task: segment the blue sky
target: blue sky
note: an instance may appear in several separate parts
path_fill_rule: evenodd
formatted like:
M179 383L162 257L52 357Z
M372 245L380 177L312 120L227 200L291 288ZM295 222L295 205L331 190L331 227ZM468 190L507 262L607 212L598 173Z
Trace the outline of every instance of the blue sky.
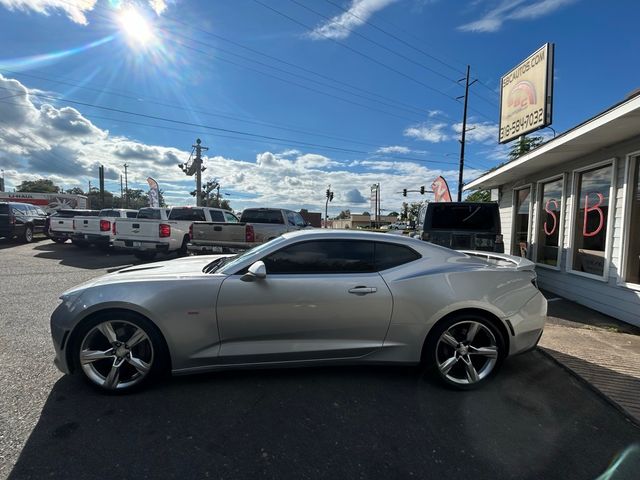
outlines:
M257 205L321 210L329 182L336 194L329 212L370 210L366 199L371 183L381 183L383 209L398 210L403 200L400 190L428 184L443 173L455 195L462 104L454 99L465 92L457 82L468 63L479 82L471 87L467 156L466 180L505 160L506 147L497 145L498 85L500 76L547 41L556 44L553 129L560 133L617 102L638 86L637 45L638 3L628 0L604 3L593 0L273 0L162 1L72 0L0 0L0 164L10 188L25 179L47 177L67 188L97 183L97 165L106 165L108 189L117 192L123 163L129 164L130 186L146 189L146 176L156 177L171 204L193 203L193 179L185 176L176 165L187 160L196 136L209 148L204 179L217 178L235 210ZM123 17L137 25L127 30Z

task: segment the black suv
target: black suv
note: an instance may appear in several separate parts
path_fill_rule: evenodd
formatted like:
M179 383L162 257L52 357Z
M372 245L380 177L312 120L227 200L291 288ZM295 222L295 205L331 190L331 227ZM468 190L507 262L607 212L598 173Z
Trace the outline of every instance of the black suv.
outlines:
M504 253L504 248L498 204L494 202L444 202L440 203L429 203L425 215L422 233L422 239L429 242L457 250L477 250Z
M39 207L30 204L13 202L0 202L0 237L5 237L9 239L16 237L27 243L32 242L35 233L45 233L45 226L47 218L47 214Z

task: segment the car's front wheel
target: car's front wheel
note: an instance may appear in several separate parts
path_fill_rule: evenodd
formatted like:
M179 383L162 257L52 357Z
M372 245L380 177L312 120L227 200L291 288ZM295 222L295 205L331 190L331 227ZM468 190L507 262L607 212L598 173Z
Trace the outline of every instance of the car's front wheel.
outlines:
M448 386L458 389L466 390L479 387L495 374L506 355L505 342L499 330L483 316L474 314L460 314L448 318L437 324L429 336L426 348L427 361L440 379Z
M135 314L122 313L111 315L102 315L91 320L81 327L76 337L74 354L78 368L89 383L105 391L119 393L136 389L152 380L166 369L167 355L165 344L154 325L148 320Z

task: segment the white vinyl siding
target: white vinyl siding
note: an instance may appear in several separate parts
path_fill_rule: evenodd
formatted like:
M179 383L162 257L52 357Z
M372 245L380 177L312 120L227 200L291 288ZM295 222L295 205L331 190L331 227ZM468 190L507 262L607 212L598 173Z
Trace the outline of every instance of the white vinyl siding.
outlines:
M505 246L509 253L514 254L511 250L512 242L514 188L516 188L558 175L566 174L565 195L563 204L564 216L562 241L560 255L559 270L536 267L540 287L593 309L640 327L640 289L623 286L621 277L623 244L626 235L624 217L624 213L627 155L640 150L640 137L629 141L566 163L560 166L542 171L513 183L501 185L499 202L501 225ZM572 171L608 160L616 157L610 216L612 215L609 249L608 277L605 281L584 277L568 271L567 261L572 252L573 211L575 199L573 197L575 178ZM536 224L539 208L534 208L530 220L530 233ZM538 193L534 187L532 194L532 201L538 203ZM529 253L530 259L534 249L530 246ZM531 243L536 241L535 235L531 235Z

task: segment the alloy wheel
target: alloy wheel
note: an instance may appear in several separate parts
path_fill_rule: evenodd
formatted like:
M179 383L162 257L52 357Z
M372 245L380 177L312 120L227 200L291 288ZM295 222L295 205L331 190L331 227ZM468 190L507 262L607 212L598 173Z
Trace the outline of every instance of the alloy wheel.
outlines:
M82 370L91 382L107 390L117 390L128 389L142 382L151 370L154 360L154 351L153 344L148 334L139 326L124 320L110 320L102 322L91 328L82 340L79 352L79 360Z
M494 370L499 358L499 347L494 333L484 324L474 320L465 320L454 324L445 330L441 335L436 345L436 363L441 375L449 381L455 384L469 386L476 384L488 376Z

